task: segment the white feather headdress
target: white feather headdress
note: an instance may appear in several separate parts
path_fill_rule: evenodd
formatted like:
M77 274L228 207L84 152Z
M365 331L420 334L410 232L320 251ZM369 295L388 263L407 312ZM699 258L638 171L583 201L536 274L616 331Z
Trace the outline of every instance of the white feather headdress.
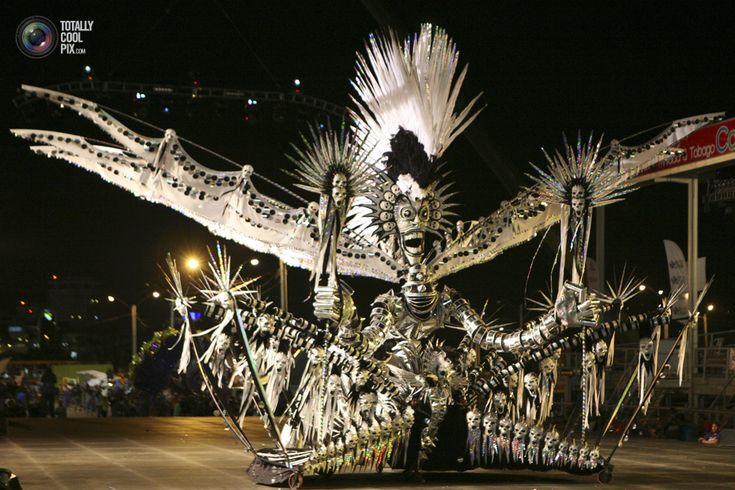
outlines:
M400 44L392 30L384 37L371 35L366 44L366 57L358 53L356 78L352 82L357 95L352 97L357 109L350 111L359 140L364 139L371 150L370 162L378 162L390 149L390 139L401 127L415 134L429 157L439 158L452 141L474 120L478 113L472 111L480 93L458 114L453 111L467 70L467 66L456 76L459 54L452 40L443 29L424 23L419 33Z

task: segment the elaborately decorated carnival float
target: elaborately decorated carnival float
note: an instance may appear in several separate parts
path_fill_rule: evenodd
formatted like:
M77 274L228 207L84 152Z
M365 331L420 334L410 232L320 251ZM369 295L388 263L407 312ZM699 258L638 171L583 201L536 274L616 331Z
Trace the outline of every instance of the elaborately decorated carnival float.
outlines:
M26 92L79 113L105 131L118 145L96 143L82 136L39 130L13 130L14 134L31 141L34 152L69 161L149 201L167 205L207 226L214 233L312 272L313 318L298 318L261 298L218 245L195 296L188 297L175 261L168 259L167 279L174 294L184 346L180 368L196 363L229 428L255 458L248 472L259 483L301 486L304 473L330 474L341 471L380 471L385 467L410 471L485 468L554 470L597 475L609 482L612 467L588 435L589 417L599 415L604 399L605 366L612 361L615 333L635 329L641 331L638 410L644 409L664 366L657 366L653 352L661 327L671 322L671 307L681 292L673 290L657 310L628 315L622 308L638 291L639 282L628 276L606 291L591 291L583 282L593 209L619 200L631 190L631 178L670 153L672 143L721 115L711 114L675 122L641 146L629 147L613 141L603 154L601 140L579 138L546 157L546 168L535 168L528 185L490 216L453 223L452 194L442 156L450 144L476 118L475 98L460 111L454 110L467 68L460 69L456 46L443 30L425 24L419 33L401 42L393 33L369 37L364 54L359 54L350 119L339 131L312 130L291 156L298 187L314 194L316 202L295 208L260 193L252 183L258 175L250 165L234 172L214 171L188 155L173 129L156 139L133 132L95 102L40 88L24 86ZM539 303L539 317L516 327L489 322L459 292L439 283L445 276L485 262L557 225L560 229L554 292ZM581 359L581 409L571 435L549 424L560 351L570 350ZM399 286L375 298L368 316L360 319L353 302L353 291L341 280L346 276L370 276ZM243 429L243 416L257 411L273 441L273 449L257 451ZM187 312L196 303L206 305L207 326L194 331ZM308 358L299 380L293 380L296 354ZM440 334L448 328L462 333L460 342L449 342ZM678 346L696 315L684 318Z

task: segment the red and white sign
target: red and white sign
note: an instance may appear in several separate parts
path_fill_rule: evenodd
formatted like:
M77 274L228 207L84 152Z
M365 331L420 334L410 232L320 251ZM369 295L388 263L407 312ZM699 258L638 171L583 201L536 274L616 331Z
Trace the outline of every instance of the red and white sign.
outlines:
M673 155L661 161L640 175L636 180L640 181L669 176L723 162L735 158L735 118L732 118L703 127L677 142L672 146L683 151L679 154Z

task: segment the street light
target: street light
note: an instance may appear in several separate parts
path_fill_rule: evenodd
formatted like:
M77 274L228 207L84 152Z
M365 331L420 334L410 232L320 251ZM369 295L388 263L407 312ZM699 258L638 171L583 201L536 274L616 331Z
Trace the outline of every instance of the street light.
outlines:
M107 299L109 302L113 302L115 301L115 297L110 295L109 296L108 294Z
M185 262L185 267L191 271L195 271L199 269L200 267L200 262L198 258L191 256L193 257L188 257Z
M160 293L157 291L153 291L152 294L153 298L159 299L158 298L160 297Z
M714 306L713 304L709 304L708 306L707 304L707 311L710 312L714 310Z

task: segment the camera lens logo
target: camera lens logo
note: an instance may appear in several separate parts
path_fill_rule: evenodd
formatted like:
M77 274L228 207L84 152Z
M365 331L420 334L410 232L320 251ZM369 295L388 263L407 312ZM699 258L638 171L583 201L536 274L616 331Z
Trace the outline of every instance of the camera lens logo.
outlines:
M33 16L26 19L19 24L16 33L16 44L22 53L31 58L43 58L51 54L58 44L59 38L58 32L55 25L47 18L39 16Z

